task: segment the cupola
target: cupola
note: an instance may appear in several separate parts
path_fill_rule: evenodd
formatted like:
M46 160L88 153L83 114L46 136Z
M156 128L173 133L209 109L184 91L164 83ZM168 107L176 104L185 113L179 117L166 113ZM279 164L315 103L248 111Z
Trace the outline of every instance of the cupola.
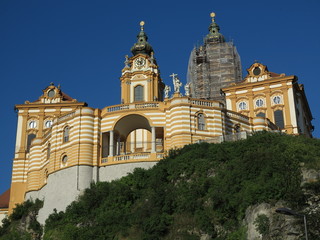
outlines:
M141 54L145 54L150 56L153 51L153 49L151 45L147 42L148 38L145 32L144 31L144 21L141 21L140 24L140 28L141 28L140 32L137 36L137 41L131 49L131 51L134 56L141 53Z
M212 23L210 24L209 29L208 27L209 32L205 38L205 43L220 43L225 42L224 36L219 32L220 28L218 24L215 21L214 16L215 18L215 13L212 12L210 15L212 19Z

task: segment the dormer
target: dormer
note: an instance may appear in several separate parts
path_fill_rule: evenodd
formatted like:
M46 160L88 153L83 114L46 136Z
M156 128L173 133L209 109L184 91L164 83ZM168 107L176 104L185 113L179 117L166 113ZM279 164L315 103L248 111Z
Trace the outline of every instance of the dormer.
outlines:
M271 72L269 72L267 66L260 63L254 63L247 69L247 73L248 73L244 80L244 82L250 83L262 81L275 77L286 76L283 74L278 74Z

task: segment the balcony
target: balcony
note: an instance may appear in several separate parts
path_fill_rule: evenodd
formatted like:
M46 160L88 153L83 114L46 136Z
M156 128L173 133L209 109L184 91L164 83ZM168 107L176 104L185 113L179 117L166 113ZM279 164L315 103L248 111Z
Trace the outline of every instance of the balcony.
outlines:
M162 152L153 153L149 152L142 152L138 153L135 153L119 155L106 157L101 159L101 164L104 165L109 165L123 163L141 162L148 161L157 161L161 160L164 156L164 153Z

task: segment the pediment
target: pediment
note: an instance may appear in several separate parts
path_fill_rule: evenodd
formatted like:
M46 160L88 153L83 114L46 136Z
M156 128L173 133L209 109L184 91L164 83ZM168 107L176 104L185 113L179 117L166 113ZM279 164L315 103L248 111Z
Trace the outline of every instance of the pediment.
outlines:
M76 102L78 101L75 99L74 99L63 92L61 91L60 86L54 86L54 84L52 82L50 85L43 90L43 94L39 97L39 99L31 103L43 103L47 104L54 103ZM30 104L29 100L24 103L29 104Z

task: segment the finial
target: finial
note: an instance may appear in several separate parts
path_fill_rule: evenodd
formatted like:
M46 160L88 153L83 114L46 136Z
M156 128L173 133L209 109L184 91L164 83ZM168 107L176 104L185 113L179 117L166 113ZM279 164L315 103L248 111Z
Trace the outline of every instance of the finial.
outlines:
M54 86L54 83L52 82L49 84L52 86Z
M145 22L143 21L140 22L141 31L145 30L144 29Z
M212 17L212 22L216 21L214 20L215 14L216 13L212 12L210 14L211 19Z

